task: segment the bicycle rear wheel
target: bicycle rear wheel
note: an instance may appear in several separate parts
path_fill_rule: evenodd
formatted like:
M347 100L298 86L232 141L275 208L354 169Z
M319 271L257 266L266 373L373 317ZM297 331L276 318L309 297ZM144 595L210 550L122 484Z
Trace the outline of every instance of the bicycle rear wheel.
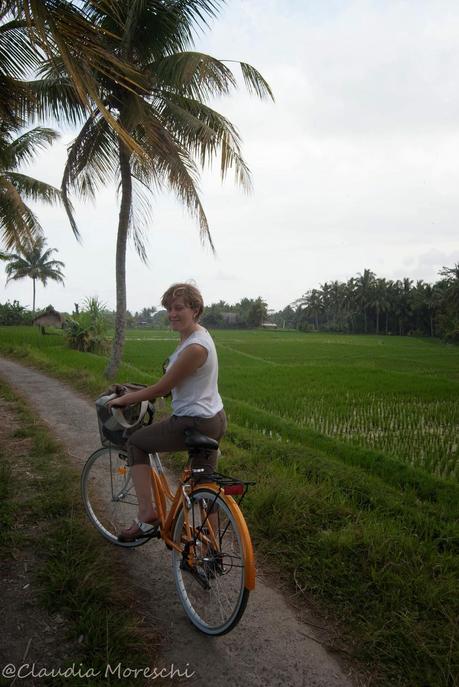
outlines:
M202 632L209 635L222 635L233 629L243 615L248 599L249 591L245 586L245 576L246 560L241 532L236 519L225 501L212 490L203 488L192 493L190 497L192 507L187 512L187 523L182 508L177 517L174 530L174 542L180 545L180 552L173 550L173 571L177 589L182 605L192 623Z
M88 516L95 527L107 540L116 545L129 548L145 544L149 539L139 539L132 542L119 542L117 536L121 530L130 526L137 515L138 509L138 504L127 460L127 452L114 448L101 448L89 457L83 469L81 477L81 489L83 502Z

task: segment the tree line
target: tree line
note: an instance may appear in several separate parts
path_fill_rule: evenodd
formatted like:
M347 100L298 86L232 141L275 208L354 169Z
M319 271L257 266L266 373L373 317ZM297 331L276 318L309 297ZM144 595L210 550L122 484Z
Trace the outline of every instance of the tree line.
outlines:
M301 331L330 331L334 332L441 337L448 341L459 343L459 263L451 268L444 267L440 272L441 279L432 284L419 280L415 282L407 277L401 280L390 280L378 277L369 269L345 282L336 281L326 282L318 288L309 290L299 299L276 312L269 311L267 302L261 297L255 299L243 298L233 305L221 300L205 307L200 323L209 328L256 328L267 322L275 324L280 328L297 329ZM128 328L164 328L168 326L167 312L152 305L135 312L126 311L126 323ZM88 299L81 309L76 303L73 313L64 315L75 320L85 312L96 312L98 319L104 321L105 329L114 329L116 320L116 312L109 310L96 299ZM16 301L0 305L0 325L32 324L32 313Z
M271 320L281 326L307 331L330 331L354 333L431 336L459 342L459 263L450 268L444 267L439 274L441 278L433 284L421 280L415 281L407 277L400 280L391 280L380 277L368 269L345 282L337 281L326 282L318 288L309 290L298 300L272 315Z

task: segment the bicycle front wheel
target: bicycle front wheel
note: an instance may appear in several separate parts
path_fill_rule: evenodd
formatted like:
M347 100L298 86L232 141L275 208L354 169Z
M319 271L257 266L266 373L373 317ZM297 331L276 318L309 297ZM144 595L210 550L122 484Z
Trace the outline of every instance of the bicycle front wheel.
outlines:
M145 544L149 539L139 539L132 542L119 542L117 538L120 531L130 526L137 515L138 509L138 504L127 460L127 452L114 448L101 448L89 457L83 469L81 477L81 489L83 502L88 516L93 524L103 537L114 544L129 548Z
M202 632L209 635L222 635L232 630L241 618L247 604L249 591L245 586L245 570L247 564L242 533L236 519L224 499L211 490L203 488L190 494L191 507L185 514L183 509L178 513L174 530L174 542L180 546L180 551L173 550L173 572L179 597L186 613L193 624Z

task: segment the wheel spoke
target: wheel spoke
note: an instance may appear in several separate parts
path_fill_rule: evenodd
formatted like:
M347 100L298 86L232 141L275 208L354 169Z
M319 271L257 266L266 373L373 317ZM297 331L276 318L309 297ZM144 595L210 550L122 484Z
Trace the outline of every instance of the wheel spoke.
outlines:
M87 513L92 522L98 530L106 539L115 544L127 547L137 546L146 543L147 539L142 539L131 542L118 542L117 536L122 529L129 527L137 514L138 506L129 469L126 462L126 454L116 449L102 448L91 455L83 469L81 480L82 496Z
M234 517L224 500L211 491L205 489L192 493L192 509L187 513L193 534L193 541L190 545L190 549L194 550L194 569L193 574L181 565L184 553L173 551L173 563L177 589L185 609L191 621L203 632L216 635L228 632L238 621L245 607L248 592L244 587L244 577L245 563L243 556L241 535ZM177 520L174 535L175 542L183 541L183 533L186 529L183 510ZM199 584L203 579L207 581L207 585Z

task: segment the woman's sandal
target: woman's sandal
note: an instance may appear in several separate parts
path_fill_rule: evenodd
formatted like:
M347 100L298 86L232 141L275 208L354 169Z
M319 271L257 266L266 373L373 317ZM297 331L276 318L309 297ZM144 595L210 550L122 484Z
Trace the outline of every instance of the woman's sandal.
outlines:
M121 543L136 541L137 539L148 538L155 536L161 523L159 517L149 522L143 522L136 518L130 527L121 531L117 538Z

